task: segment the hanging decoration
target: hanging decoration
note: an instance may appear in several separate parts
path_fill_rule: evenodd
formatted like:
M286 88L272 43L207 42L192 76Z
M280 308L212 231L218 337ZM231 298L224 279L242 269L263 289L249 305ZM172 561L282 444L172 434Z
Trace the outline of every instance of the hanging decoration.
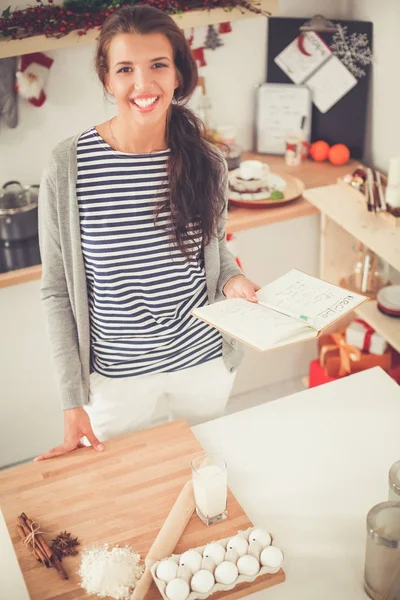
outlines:
M42 0L36 0L36 6L29 7L24 10L17 10L11 11L10 6L0 14L0 38L22 39L28 37L43 34L48 37L62 37L73 31L77 31L77 35L85 35L88 30L101 27L107 16L123 6L136 4L139 0L65 0L63 5L53 5L53 0L48 0L47 4ZM180 14L193 10L209 10L216 7L224 8L228 15L232 8L246 9L251 12L265 16L270 16L269 12L261 8L260 0L140 0L140 4L153 6L171 15Z
M18 70L16 74L16 90L20 96L28 100L33 106L38 107L42 106L46 99L46 95L44 91L45 84L47 80L50 68L53 63L53 59L39 52L21 56Z
M205 59L204 52L204 47L200 47L192 50L192 54L199 67L203 67L207 64Z
M230 33L232 30L231 23L229 22L224 22L219 24L219 33L221 34Z
M338 23L337 30L332 37L331 49L335 55L339 58L346 68L359 80L367 74L365 68L372 63L372 53L369 44L368 36L364 33L356 33L348 34L347 30L347 26L343 26Z
M215 50L217 48L223 45L223 43L219 35L214 26L215 25L208 25L207 33L206 38L204 43L204 47L207 49Z

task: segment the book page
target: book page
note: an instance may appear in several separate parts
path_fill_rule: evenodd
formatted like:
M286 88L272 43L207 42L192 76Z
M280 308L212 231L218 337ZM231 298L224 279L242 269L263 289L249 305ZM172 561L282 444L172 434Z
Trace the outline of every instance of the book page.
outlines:
M365 296L359 295L293 269L283 276L262 288L257 294L260 303L265 302L279 309L286 310L296 315L305 315L313 320L313 328L319 331L355 308L365 300Z
M220 330L262 351L306 339L315 338L317 334L313 329L302 323L291 318L259 305L240 298L224 300L208 306L197 308L192 311L193 315L205 321Z

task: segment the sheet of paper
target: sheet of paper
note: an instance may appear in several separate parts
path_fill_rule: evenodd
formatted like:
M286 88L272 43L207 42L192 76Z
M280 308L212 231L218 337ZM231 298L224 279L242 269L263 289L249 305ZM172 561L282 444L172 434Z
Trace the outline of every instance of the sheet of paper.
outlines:
M357 84L357 80L336 56L333 56L324 64L307 80L306 85L311 89L313 96L313 102L322 113L326 113L331 108Z
M219 329L262 351L263 351L303 339L316 338L316 333L310 328L286 316L240 298L226 300L204 307L192 310L193 314Z
M305 315L314 320L314 327L319 330L325 327L360 304L365 300L364 296L348 291L294 269L261 289L257 294L259 301L267 303L297 315Z
M297 38L286 47L274 60L274 61L286 74L294 83L299 84L303 82L332 55L332 52L322 39L314 32L306 32L304 35Z

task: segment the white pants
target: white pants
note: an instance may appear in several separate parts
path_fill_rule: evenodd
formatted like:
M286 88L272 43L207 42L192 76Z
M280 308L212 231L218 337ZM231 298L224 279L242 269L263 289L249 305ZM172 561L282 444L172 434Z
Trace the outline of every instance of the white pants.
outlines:
M223 415L226 407L236 374L229 372L221 357L201 364L197 366L172 372L119 378L108 378L94 372L90 375L90 390L89 403L85 408L90 418L93 430L98 439L102 441L152 425L156 408L161 405L167 407L163 420L185 419L191 426Z

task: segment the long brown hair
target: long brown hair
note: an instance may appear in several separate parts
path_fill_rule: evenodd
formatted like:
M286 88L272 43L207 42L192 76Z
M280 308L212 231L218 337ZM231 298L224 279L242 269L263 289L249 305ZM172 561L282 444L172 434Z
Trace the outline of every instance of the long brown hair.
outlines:
M171 212L173 233L177 246L188 256L188 240L191 236L191 224L199 223L205 246L217 231L217 222L224 209L225 199L221 183L221 170L225 168L221 154L207 141L202 123L186 105L197 84L198 74L196 63L184 34L169 15L153 7L141 5L123 7L109 16L102 27L97 48L95 63L98 76L104 87L109 68L108 51L111 41L119 33L133 33L143 35L154 33L160 33L166 36L172 47L179 84L174 93L174 99L170 107L166 133L168 146L171 150L168 162L169 196L167 202Z

